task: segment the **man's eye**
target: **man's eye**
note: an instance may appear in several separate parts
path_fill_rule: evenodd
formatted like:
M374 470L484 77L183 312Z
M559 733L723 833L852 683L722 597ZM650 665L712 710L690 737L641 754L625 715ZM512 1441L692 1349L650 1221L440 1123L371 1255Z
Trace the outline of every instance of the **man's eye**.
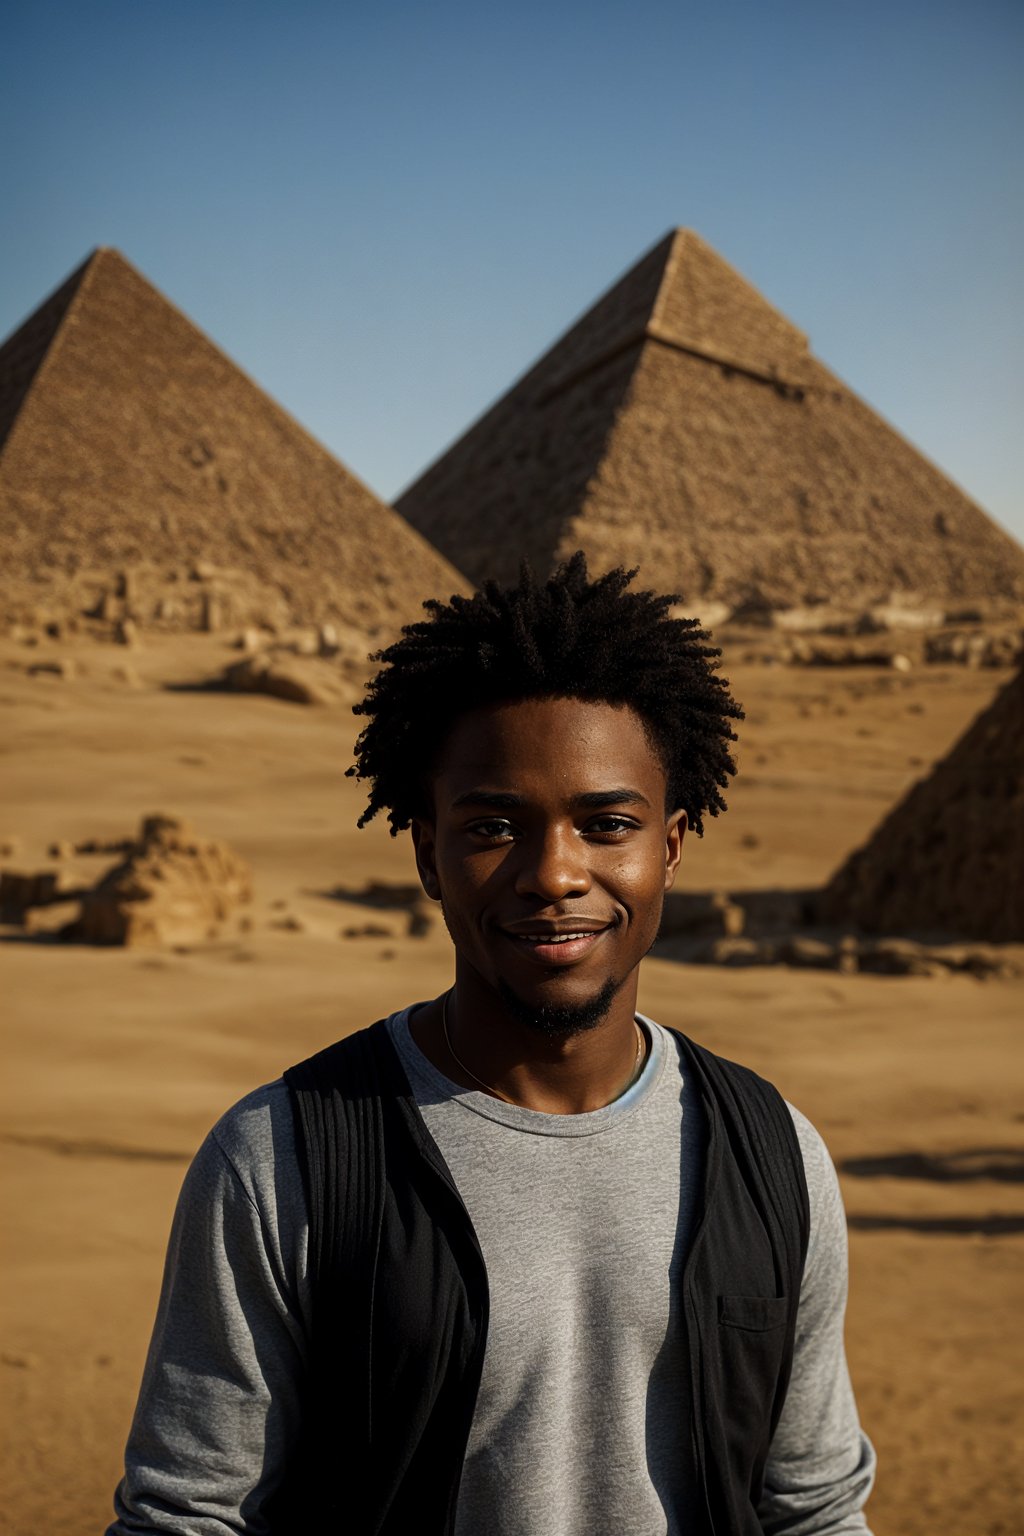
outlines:
M605 815L593 819L587 824L586 831L591 834L602 835L614 835L627 833L637 829L638 823L631 818L619 815Z
M478 821L472 824L469 829L472 833L490 841L499 840L512 836L513 830L511 823L507 820L502 818L493 818L483 821Z

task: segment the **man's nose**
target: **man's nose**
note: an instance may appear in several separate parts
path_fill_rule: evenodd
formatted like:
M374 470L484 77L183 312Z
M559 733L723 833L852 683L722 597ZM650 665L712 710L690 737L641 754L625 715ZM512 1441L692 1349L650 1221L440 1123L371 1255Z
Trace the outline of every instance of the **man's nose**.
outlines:
M543 834L528 840L521 846L521 862L515 885L517 895L539 897L546 901L558 901L568 895L584 893L590 889L591 879L586 860L586 848L573 829L550 829Z

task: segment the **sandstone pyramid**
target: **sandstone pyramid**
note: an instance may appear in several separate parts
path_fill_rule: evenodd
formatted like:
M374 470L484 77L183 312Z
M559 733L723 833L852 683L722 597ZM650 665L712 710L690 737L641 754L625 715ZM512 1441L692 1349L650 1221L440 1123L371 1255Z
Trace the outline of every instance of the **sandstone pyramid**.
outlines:
M698 237L688 230L671 232L595 304L513 387L397 500L396 507L469 577L514 577L521 552L543 571L578 547L586 548L595 569L617 563L636 564L660 587L728 602L784 607L828 598L883 599L900 592L935 599L1024 599L1024 550L809 353L806 337Z
M1022 670L1008 683L928 776L916 784L885 818L865 846L852 855L833 878L820 899L823 918L877 932L930 931L998 941L1024 941L1024 674Z
M418 618L421 599L466 589L463 580L433 548L315 441L113 249L99 249L0 347L0 529L4 558L0 590L16 582L53 581L81 569L202 563L245 572L282 597L295 621L341 621L365 630Z

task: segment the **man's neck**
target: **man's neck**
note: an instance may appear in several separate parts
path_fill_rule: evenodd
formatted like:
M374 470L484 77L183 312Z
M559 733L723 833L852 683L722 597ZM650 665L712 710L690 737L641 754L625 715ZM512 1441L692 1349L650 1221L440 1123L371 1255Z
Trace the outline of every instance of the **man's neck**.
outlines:
M465 1088L491 1092L492 1096L533 1110L553 1114L580 1114L602 1108L625 1092L638 1075L646 1055L646 1038L635 1021L636 973L628 979L613 998L604 1019L576 1033L551 1034L512 1016L498 994L475 977L459 974L451 992L418 1010L409 1021L413 1039L434 1066Z

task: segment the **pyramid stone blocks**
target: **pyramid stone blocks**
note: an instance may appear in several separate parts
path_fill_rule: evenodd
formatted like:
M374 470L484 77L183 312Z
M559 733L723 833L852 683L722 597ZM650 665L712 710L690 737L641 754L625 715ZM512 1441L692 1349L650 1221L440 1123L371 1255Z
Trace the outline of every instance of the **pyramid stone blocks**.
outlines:
M871 932L892 933L922 931L997 941L1024 941L1024 673L1018 671L949 752L889 813L864 847L854 853L835 874L821 897L821 914L827 921L852 924Z
M465 589L463 580L433 548L314 440L114 250L98 250L0 349L0 531L6 555L5 585L67 578L86 569L118 570L139 564L181 569L195 563L245 572L285 603L295 621L340 621L368 631L416 618L421 598Z
M695 234L678 229L662 240L397 501L398 509L471 577L513 578L522 552L543 572L581 546L596 570L620 563L639 566L661 590L677 589L689 603L701 599L779 609L823 601L966 600L1024 602L1024 551L810 353L805 336Z

